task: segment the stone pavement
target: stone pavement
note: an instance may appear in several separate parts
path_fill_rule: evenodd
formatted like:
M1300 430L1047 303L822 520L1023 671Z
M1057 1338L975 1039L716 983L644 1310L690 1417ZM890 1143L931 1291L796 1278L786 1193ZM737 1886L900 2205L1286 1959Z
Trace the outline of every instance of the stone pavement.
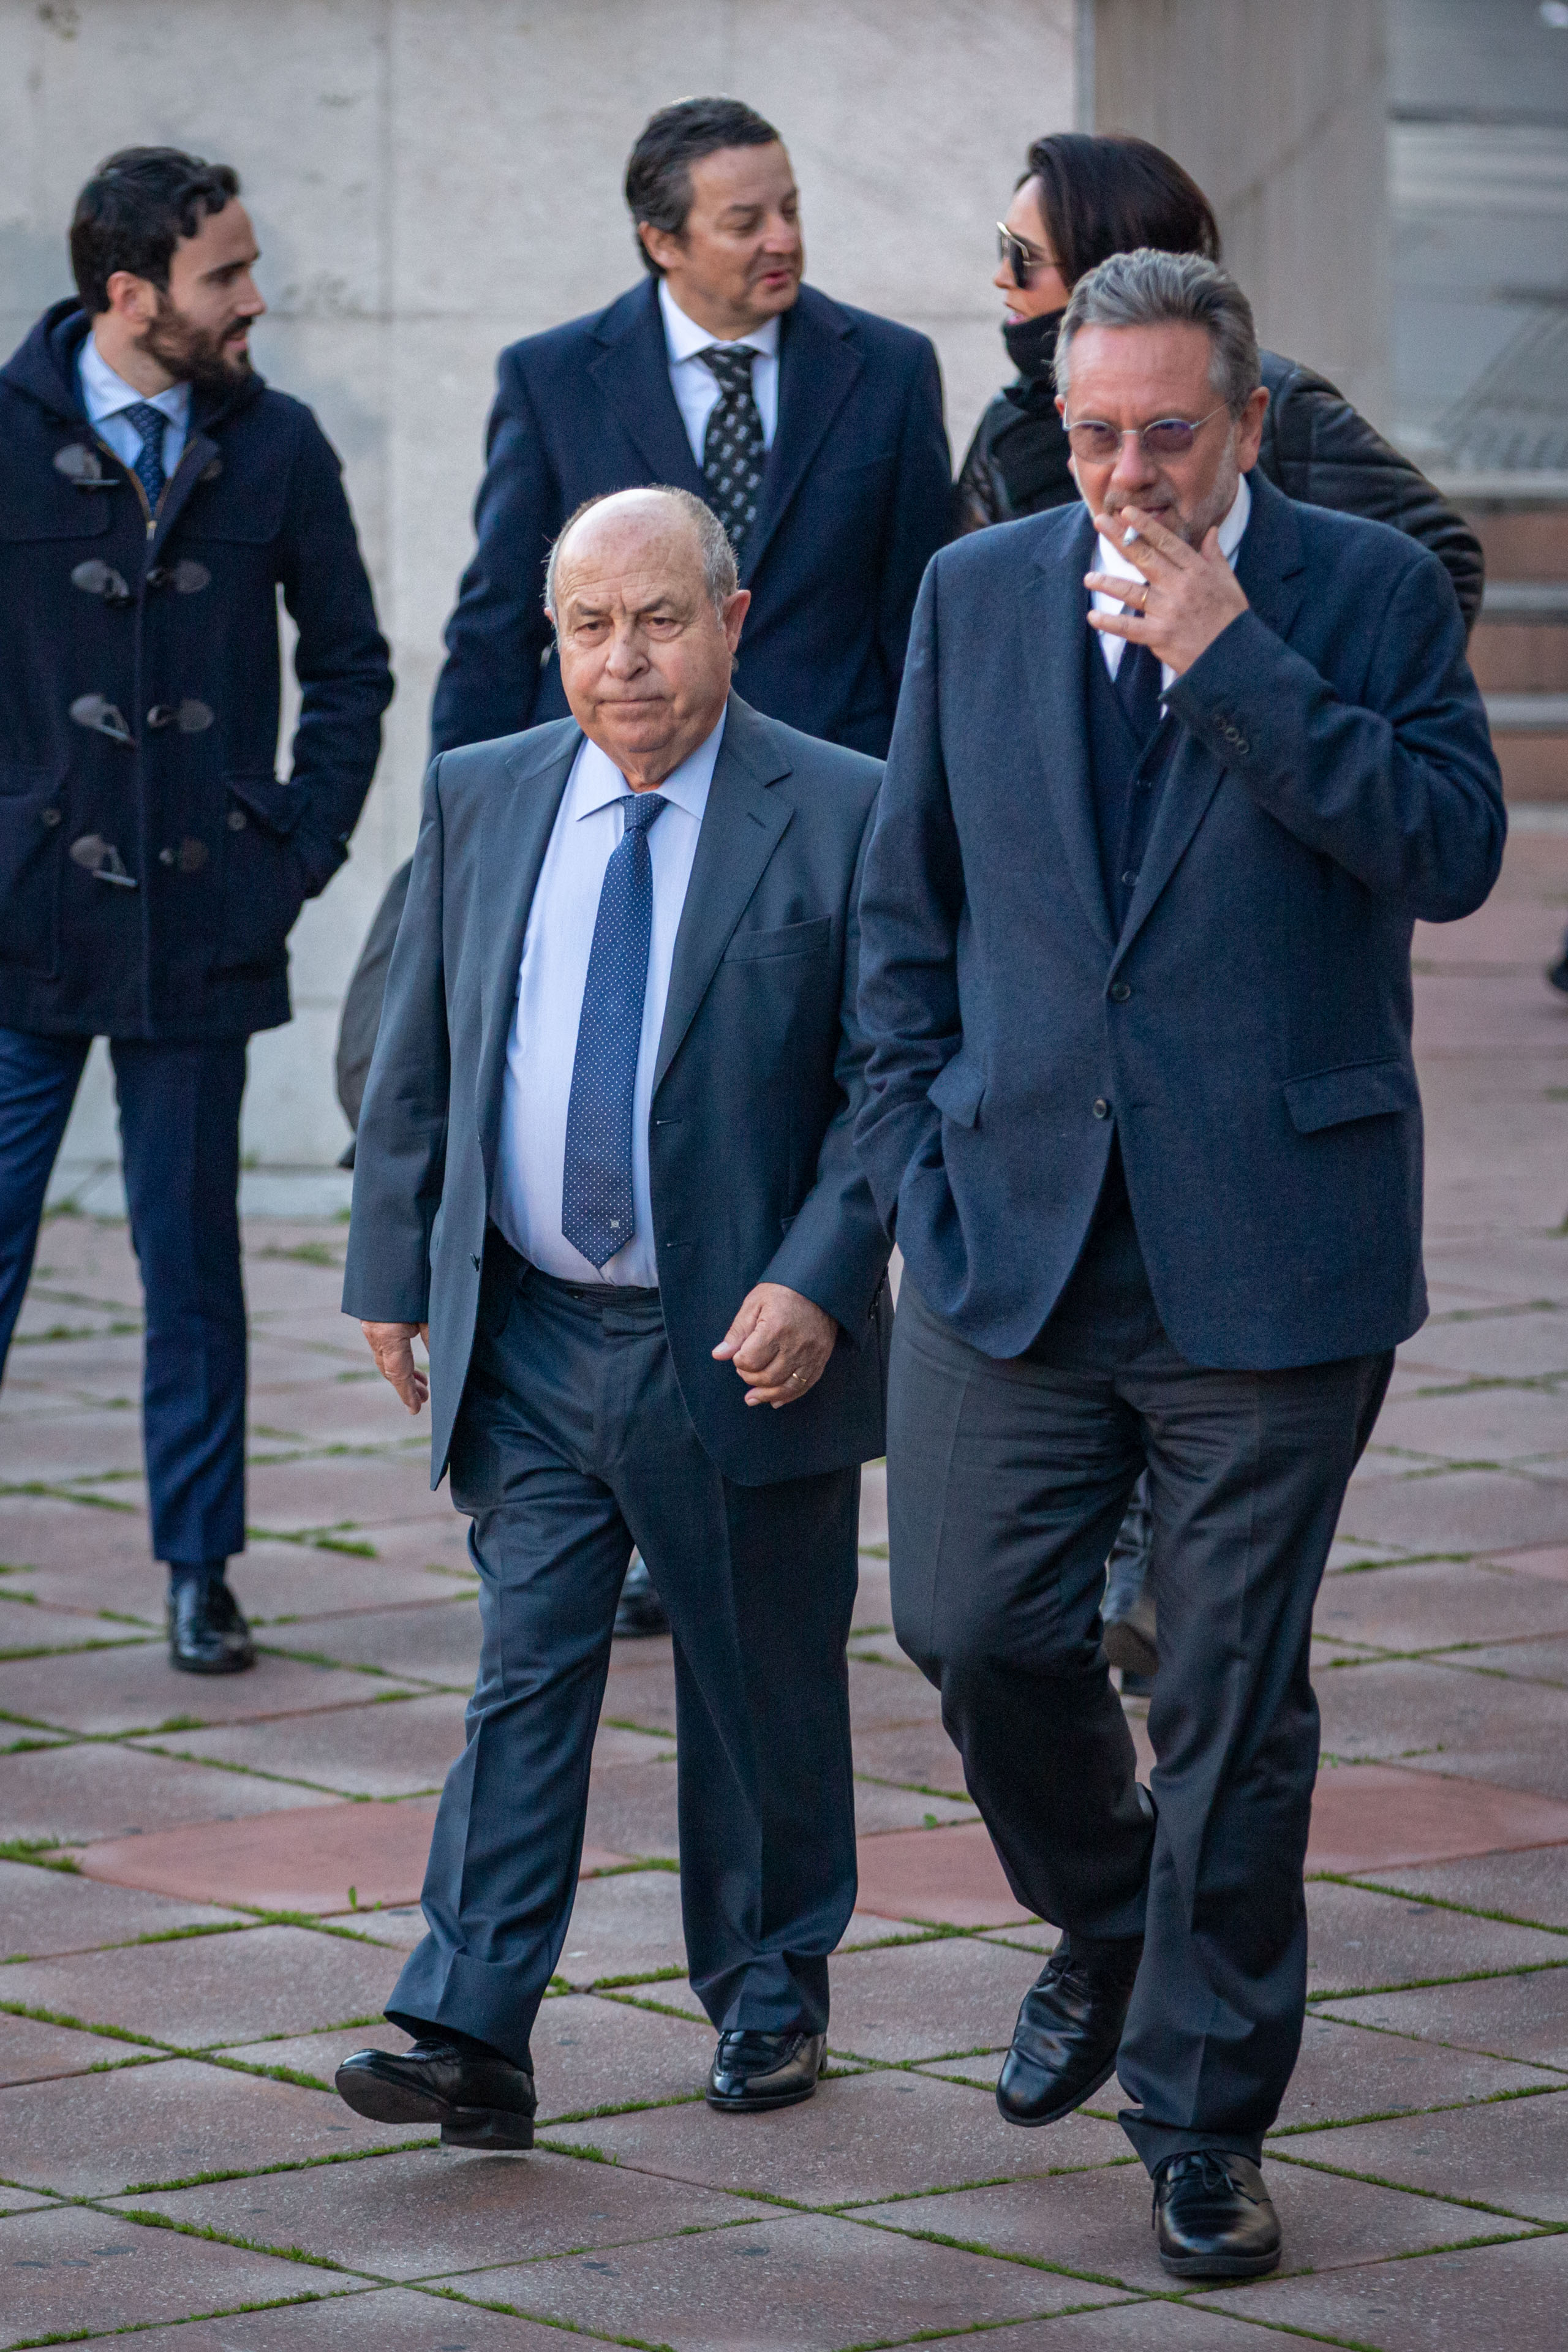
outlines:
M832 2352L994 2329L1010 2352L1209 2352L1309 2339L1400 2352L1563 2339L1568 2253L1568 1192L1563 1172L1568 1013L1538 976L1568 907L1568 834L1518 833L1495 900L1469 923L1420 936L1418 1038L1429 1118L1431 1320L1408 1348L1350 1500L1317 1620L1325 1763L1314 1820L1310 2018L1268 2169L1288 2236L1283 2275L1243 2289L1175 2295L1151 2257L1147 2189L1105 2100L1046 2134L1005 2128L989 2094L1017 2002L1053 1938L1012 1905L976 1824L930 1692L890 1640L877 1475L870 1476L854 1662L863 1899L834 1974L833 2073L811 2105L771 2118L716 2119L699 2097L710 2042L681 1974L668 1645L620 1646L596 1752L584 1877L558 1982L537 2030L542 2144L521 2159L440 2154L425 2136L360 2123L326 2091L339 2053L367 2040L409 1940L434 1790L458 1744L477 1629L458 1523L426 1486L422 1449L336 1309L342 1225L252 1221L247 1239L254 1328L253 1546L236 1576L264 1648L253 1675L205 1685L169 1674L140 1509L137 1286L122 1228L78 1217L48 1224L0 1423L0 2344L142 2334L161 2352L551 2352L562 2334L700 2352Z

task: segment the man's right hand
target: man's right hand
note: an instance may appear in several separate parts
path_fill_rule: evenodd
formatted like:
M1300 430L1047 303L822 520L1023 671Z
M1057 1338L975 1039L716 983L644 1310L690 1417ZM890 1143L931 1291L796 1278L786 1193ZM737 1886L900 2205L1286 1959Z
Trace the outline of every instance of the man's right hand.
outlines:
M380 1372L394 1387L410 1414L417 1414L429 1396L428 1375L416 1365L411 1343L416 1334L428 1349L428 1326L407 1323L364 1322L361 1326Z

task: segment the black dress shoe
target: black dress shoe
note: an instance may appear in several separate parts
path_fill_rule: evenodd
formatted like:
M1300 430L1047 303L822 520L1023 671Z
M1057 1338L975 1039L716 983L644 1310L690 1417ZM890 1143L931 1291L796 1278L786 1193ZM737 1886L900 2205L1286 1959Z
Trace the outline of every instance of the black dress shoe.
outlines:
M369 2049L354 2053L339 2066L335 2077L336 2091L357 2114L379 2122L439 2125L442 2145L467 2148L518 2150L532 2147L536 2095L533 2076L498 2053L481 2057L437 2038L420 2038L400 2054Z
M1110 1971L1073 1957L1065 1946L1054 1953L1021 2005L1011 2046L996 2086L996 2104L1005 2121L1030 2127L1052 2124L1075 2110L1112 2075L1132 1990L1135 1968L1125 1967Z
M635 1553L624 1581L614 1623L614 1638L644 1638L669 1634L671 1625L643 1560Z
M762 2112L808 2099L815 2091L825 2055L826 2035L796 2030L788 2032L733 2031L720 2033L705 2092L709 2105L729 2113Z
M255 1653L247 1624L226 1583L219 1578L184 1579L170 1593L167 1612L170 1663L179 1670L200 1675L220 1675L240 1672L255 1665Z
M1545 977L1549 984L1560 992L1568 993L1568 948L1564 953L1545 969Z
M1279 2260L1282 2234L1258 2164L1230 2150L1205 2149L1178 2155L1163 2166L1155 2179L1152 2213L1161 2263L1166 2272L1180 2278L1228 2278L1258 2276L1274 2270Z

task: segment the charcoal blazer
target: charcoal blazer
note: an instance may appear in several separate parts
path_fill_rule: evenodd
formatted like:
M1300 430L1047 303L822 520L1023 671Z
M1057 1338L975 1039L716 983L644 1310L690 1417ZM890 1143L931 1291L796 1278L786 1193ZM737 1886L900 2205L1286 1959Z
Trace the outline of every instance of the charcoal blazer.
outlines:
M879 1202L927 1304L984 1353L1009 1358L1033 1342L1074 1268L1117 1137L1154 1300L1172 1342L1193 1363L1222 1369L1283 1369L1391 1349L1423 1320L1421 1110L1411 1052L1413 924L1462 918L1484 899L1498 872L1505 830L1500 785L1452 586L1436 558L1386 526L1291 502L1254 471L1251 514L1236 567L1250 604L1171 688L1175 740L1124 928L1114 933L1098 858L1085 712L1087 598L1095 530L1082 508L1058 510L962 540L937 557L923 585L862 895L861 1013L872 1051L858 1146Z
M880 778L880 763L766 720L731 695L676 943L649 1119L651 1192L665 1325L681 1393L702 1445L727 1477L748 1486L850 1466L882 1453L889 1248L850 1139L864 1089L864 1048L856 1016L858 873ZM430 1324L433 1484L441 1478L473 1349L486 1232L496 1174L505 1068L524 931L550 835L582 736L572 719L438 756L433 764L359 1129L343 1307L363 1319ZM743 1405L743 1381L710 1356L749 1289L763 1279L786 1285L818 1303L841 1327L824 1377L805 1398L777 1411Z
M952 476L936 354L926 336L805 288L781 322L778 424L760 491L758 513L742 549L741 584L752 592L741 641L737 688L755 708L794 727L880 757L887 750L912 608L927 560L948 536ZM500 736L564 716L566 707L542 604L546 551L568 517L585 499L638 486L668 485L707 497L672 389L658 289L651 278L599 312L519 341L501 353L476 518L478 545L447 630L447 656L433 698L432 752Z

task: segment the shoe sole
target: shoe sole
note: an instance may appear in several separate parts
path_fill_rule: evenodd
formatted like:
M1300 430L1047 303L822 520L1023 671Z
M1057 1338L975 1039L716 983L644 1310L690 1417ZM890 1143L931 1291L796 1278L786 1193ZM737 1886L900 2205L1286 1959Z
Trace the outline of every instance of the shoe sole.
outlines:
M242 1658L216 1663L205 1663L179 1658L171 1653L170 1664L175 1670L199 1675L223 1675L250 1670L257 1664L254 1653Z
M749 2095L738 2098L717 2096L710 2087L705 2092L706 2102L714 2112L725 2114L746 2114L766 2112L802 2103L814 2095L816 2085L813 2084L806 2088L780 2094Z
M1105 1623L1102 1633L1102 1644L1110 1664L1118 1669L1151 1677L1158 1672L1158 1650L1128 1622L1117 1621Z
M1262 2256L1173 2256L1161 2252L1159 2257L1162 2267L1170 2275L1182 2278L1224 2278L1260 2276L1276 2269L1281 2258L1281 2249L1277 2249Z
M1005 2121L1017 2127L1033 2128L1047 2126L1065 2118L1076 2111L1116 2073L1116 2059L1114 2055L1102 2073L1068 2101L1042 2115L1022 2116L1010 2111L1003 2103L999 2090L996 2096L997 2108Z
M507 2111L458 2108L416 2089L373 2074L338 2070L333 2081L339 2095L355 2113L374 2122L439 2126L443 2145L465 2147L529 2149L534 2145L533 2119Z

